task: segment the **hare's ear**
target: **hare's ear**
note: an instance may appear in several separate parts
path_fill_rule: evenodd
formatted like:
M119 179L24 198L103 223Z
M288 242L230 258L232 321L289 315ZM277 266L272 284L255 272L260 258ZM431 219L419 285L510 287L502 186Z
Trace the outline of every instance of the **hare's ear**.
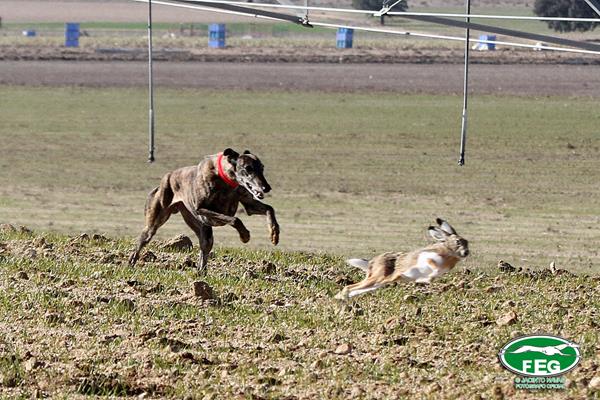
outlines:
M445 241L446 239L447 234L439 228L438 227L430 226L428 230L429 235L434 239L438 241Z
M452 226L448 223L440 218L438 218L437 217L436 222L440 227L443 231L451 235L454 234L456 234L456 232Z

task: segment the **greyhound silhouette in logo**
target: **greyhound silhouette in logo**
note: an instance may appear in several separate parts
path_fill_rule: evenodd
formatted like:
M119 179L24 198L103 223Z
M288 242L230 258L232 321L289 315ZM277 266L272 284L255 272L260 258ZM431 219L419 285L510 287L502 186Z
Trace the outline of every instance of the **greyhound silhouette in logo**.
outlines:
M541 347L525 345L516 350L511 352L513 354L517 353L534 352L539 352L549 356L556 355L569 356L569 354L565 354L560 351L568 347L576 348L580 347L575 344L559 344L561 345Z

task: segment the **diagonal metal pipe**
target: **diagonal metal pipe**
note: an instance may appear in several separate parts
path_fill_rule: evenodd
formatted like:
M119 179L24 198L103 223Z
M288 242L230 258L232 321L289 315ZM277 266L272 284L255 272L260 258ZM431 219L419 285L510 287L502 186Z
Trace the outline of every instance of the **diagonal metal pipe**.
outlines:
M479 31L495 33L503 35L544 42L556 44L593 51L600 51L600 45L592 43L582 42L545 35L526 32L503 28L487 25L469 22L453 20L446 18L430 16L401 16L404 18L449 26L463 28L468 28Z
M203 2L201 6L236 12L263 16L268 18L281 20L283 21L287 21L308 27L312 27L306 19L288 14L280 13L235 5L219 3L217 2ZM197 5L197 2L185 0L170 0L171 2L176 3L190 4Z

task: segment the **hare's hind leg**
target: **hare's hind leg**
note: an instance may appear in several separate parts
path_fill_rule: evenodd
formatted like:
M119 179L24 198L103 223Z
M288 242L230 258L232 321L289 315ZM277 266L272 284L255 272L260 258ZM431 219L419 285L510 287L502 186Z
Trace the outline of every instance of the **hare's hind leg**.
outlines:
M374 258L370 263L367 272L367 277L363 280L357 283L346 286L334 297L339 300L347 301L352 297L379 289L389 283L391 283L390 279L394 280L395 263L398 256L396 253L385 253Z
M351 297L376 290L382 287L383 285L381 281L383 277L377 276L371 276L358 283L349 285L343 288L334 298L343 301L348 301Z
M384 286L381 282L370 287L359 289L354 289L349 291L348 295L349 299L355 296L373 291L374 291Z

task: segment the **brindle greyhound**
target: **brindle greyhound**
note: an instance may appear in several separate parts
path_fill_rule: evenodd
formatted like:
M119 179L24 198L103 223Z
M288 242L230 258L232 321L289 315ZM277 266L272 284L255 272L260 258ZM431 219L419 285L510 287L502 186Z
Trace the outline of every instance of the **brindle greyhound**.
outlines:
M213 246L213 226L232 225L238 232L241 240L244 244L250 240L250 233L239 218L235 217L239 202L243 205L248 215L258 214L266 215L272 244L277 245L279 240L279 227L272 207L259 201L272 189L263 175L263 165L259 159L247 150L241 155L229 148L221 153L207 156L196 166L183 167L164 175L159 185L149 193L145 208L145 227L140 236L136 247L129 259L129 263L132 267L137 262L141 250L152 239L159 227L165 223L171 215L180 212L185 222L195 233L199 239L200 249L198 267L199 273L205 273L209 254Z

